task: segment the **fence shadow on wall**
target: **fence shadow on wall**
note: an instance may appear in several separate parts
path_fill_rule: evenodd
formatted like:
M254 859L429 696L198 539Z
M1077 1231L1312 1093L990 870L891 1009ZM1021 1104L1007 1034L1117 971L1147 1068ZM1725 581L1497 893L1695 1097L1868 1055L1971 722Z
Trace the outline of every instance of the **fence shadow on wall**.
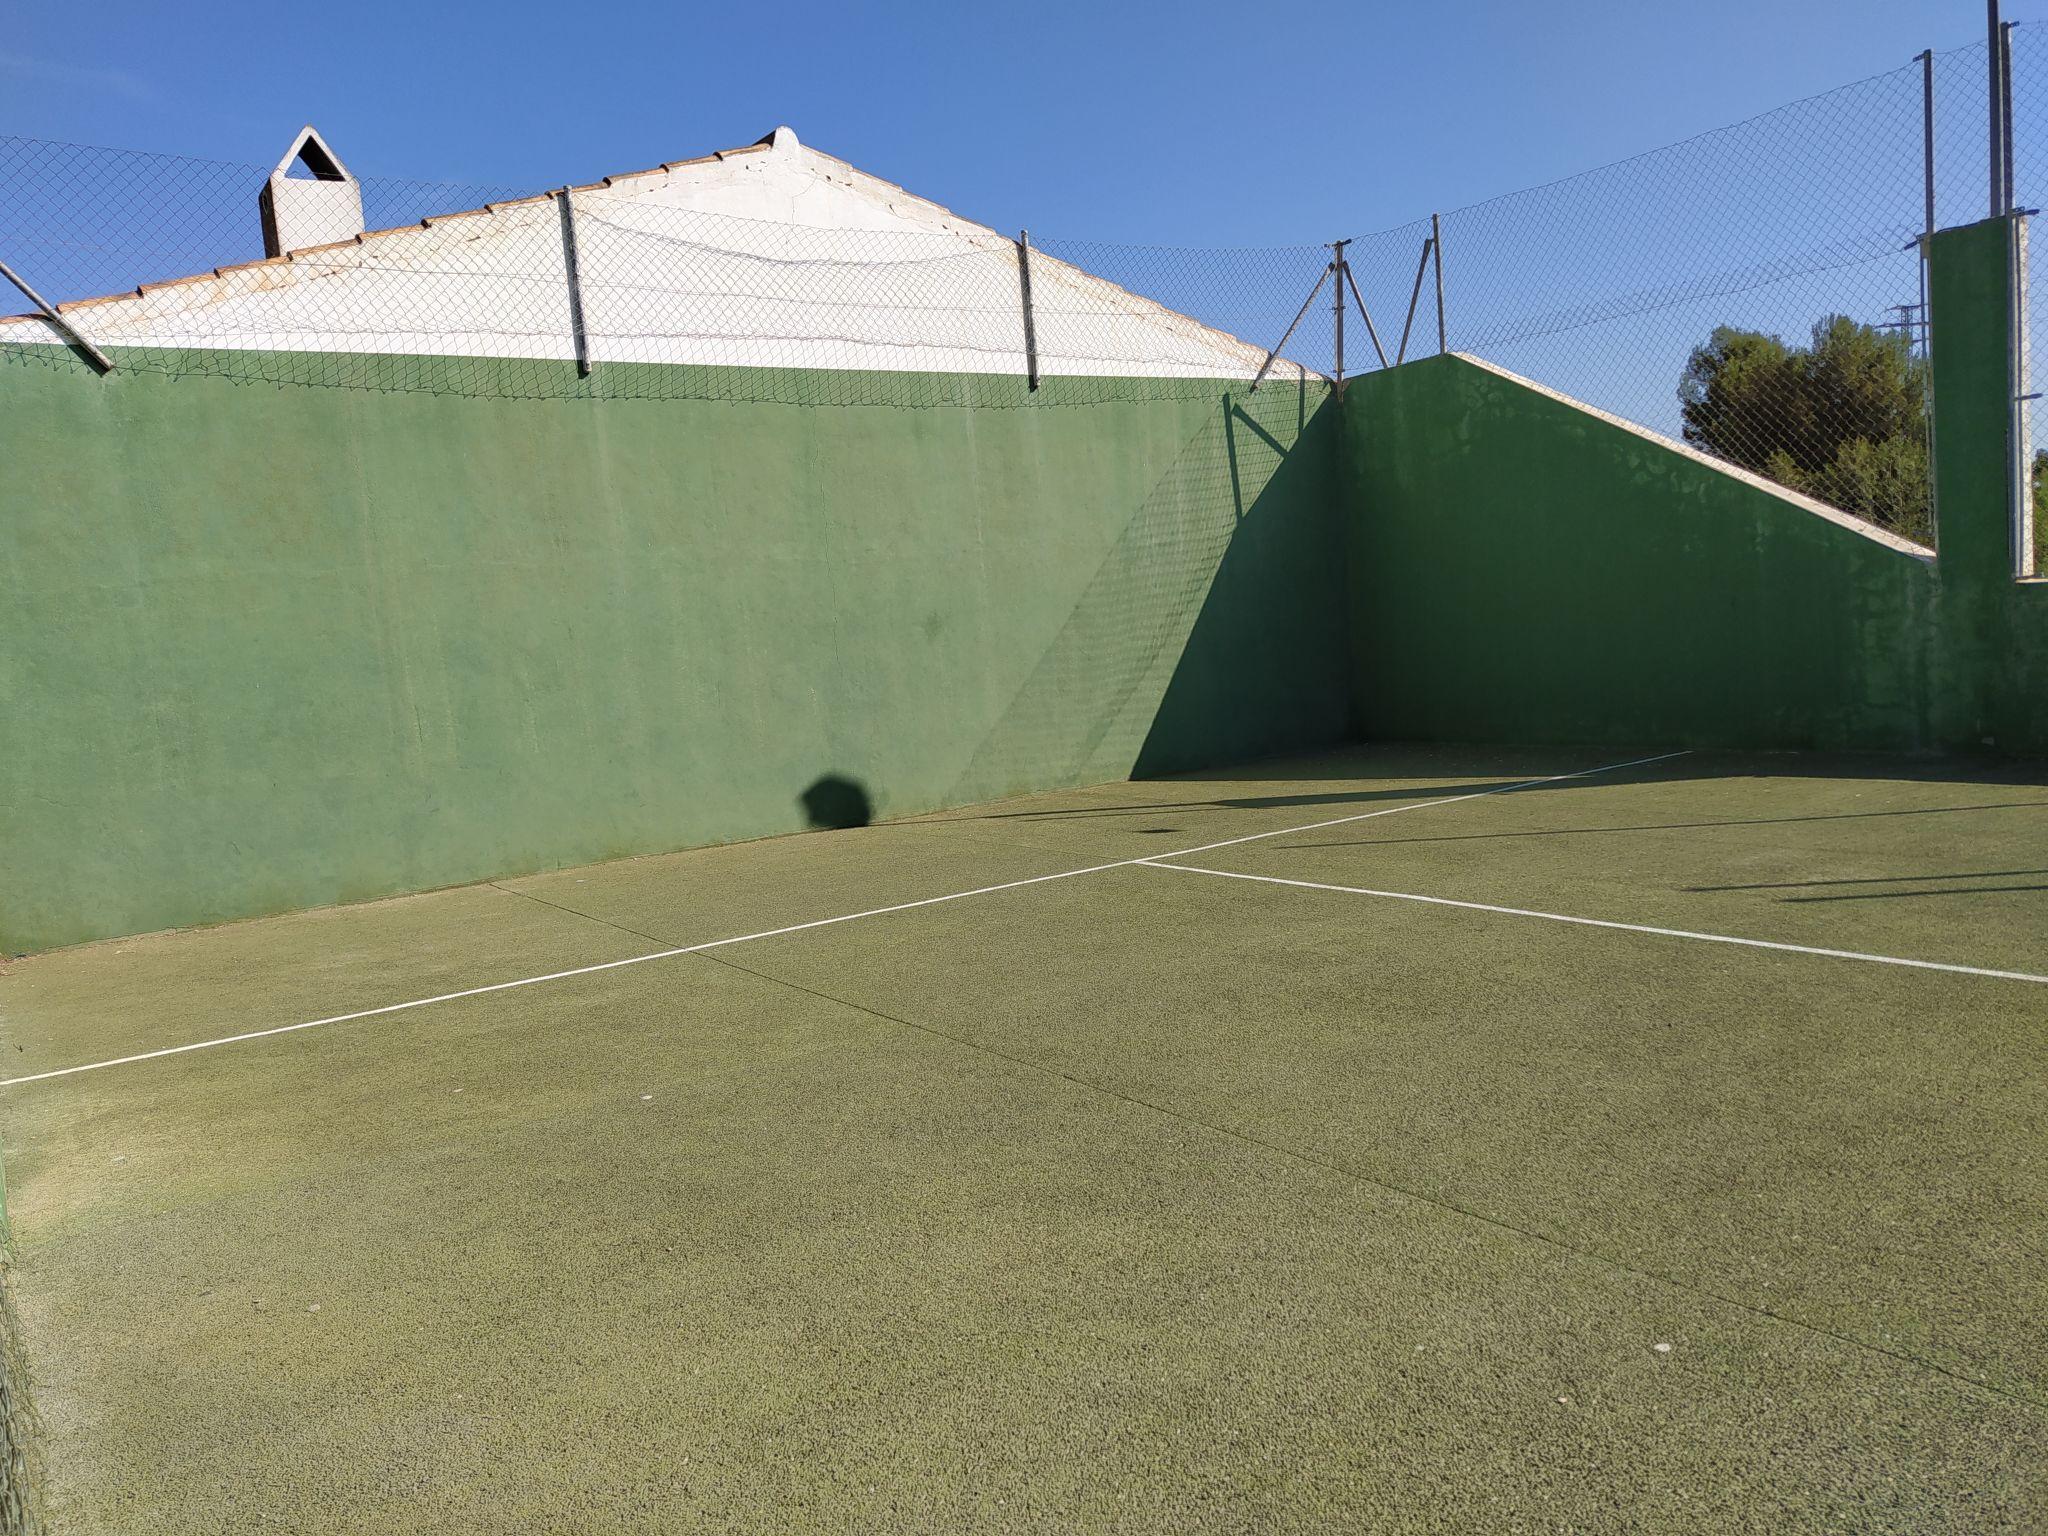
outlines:
M1128 517L1071 610L945 797L953 803L973 802L1058 784L1102 781L1247 758L1337 740L1345 730L1341 574L1334 492L1336 413L1329 389L1319 383L1222 392L1180 444L1171 465Z

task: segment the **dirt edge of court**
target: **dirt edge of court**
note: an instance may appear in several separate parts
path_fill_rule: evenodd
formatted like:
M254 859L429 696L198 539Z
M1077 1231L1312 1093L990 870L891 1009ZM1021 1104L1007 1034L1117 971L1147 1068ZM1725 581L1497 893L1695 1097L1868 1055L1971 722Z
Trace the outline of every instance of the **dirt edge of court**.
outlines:
M0 1182L0 1536L39 1536L43 1529L40 1492L42 1485L41 1441L14 1294L14 1238L6 1212L4 1182Z

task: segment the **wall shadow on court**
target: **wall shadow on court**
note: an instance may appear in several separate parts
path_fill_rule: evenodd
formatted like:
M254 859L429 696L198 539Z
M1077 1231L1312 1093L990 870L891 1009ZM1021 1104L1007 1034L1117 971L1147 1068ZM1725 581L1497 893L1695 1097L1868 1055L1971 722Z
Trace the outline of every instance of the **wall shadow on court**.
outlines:
M1130 772L1137 779L1333 744L1345 739L1350 723L1343 533L1337 485L1340 414L1333 399L1307 420L1289 416L1286 393L1248 395L1229 401L1221 422L1236 522L1206 589ZM1248 480L1262 487L1247 503L1243 490Z
M1955 757L1911 759L1870 754L1732 754L1714 751L1690 752L1616 771L1573 774L1552 760L1532 759L1526 769L1504 770L1493 766L1508 748L1476 746L1430 768L1435 775L1426 791L1417 786L1415 750L1442 757L1442 749L1404 744L1353 743L1337 760L1326 756L1304 762L1290 757L1171 773L1176 785L1270 785L1273 792L1140 801L1049 810L989 810L987 819L1088 819L1153 816L1187 810L1335 810L1512 792L1517 796L1569 794L1613 784L1619 778L1673 783L1822 777L1833 781L1998 787L2019 791L2048 790L2048 761ZM1770 816L1386 837L1374 835L1375 844L1623 834L1738 826L1964 815L1983 812L2037 810L2048 816L2048 799L2000 799L1983 802ZM1289 790L1287 786L1308 781L1326 786L1340 778L1348 787ZM1355 840L1341 838L1296 846L1346 846ZM1390 771L1377 766L1382 756L1395 760Z

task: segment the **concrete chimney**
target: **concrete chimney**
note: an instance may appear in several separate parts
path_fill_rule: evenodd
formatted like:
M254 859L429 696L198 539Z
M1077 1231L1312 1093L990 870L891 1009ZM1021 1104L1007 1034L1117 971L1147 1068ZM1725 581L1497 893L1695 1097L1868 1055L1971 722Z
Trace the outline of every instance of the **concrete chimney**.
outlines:
M359 185L312 126L304 126L272 172L259 196L266 254L273 257L292 251L347 240L364 231L364 218ZM302 167L306 175L291 175L294 165Z

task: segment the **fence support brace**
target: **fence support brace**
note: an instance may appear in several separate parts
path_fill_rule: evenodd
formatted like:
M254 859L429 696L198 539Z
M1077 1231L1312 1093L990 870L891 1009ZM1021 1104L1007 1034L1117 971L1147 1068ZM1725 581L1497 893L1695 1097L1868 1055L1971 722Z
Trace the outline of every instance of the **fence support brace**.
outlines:
M1035 321L1028 229L1021 230L1016 244L1019 265L1024 340L1029 390L1036 391L1040 386L1041 380Z
M1343 278L1350 289L1366 327L1381 368L1385 369L1388 365L1384 350L1367 307L1353 277L1347 261L1344 267Z
M1923 121L1924 234L1931 235L1935 227L1935 126L1934 103L1934 55L1930 48L1919 56L1922 67Z
M1999 26L1997 64L1999 79L2001 142L2000 151L2000 170L2002 185L2003 212L2010 213L2015 207L2011 46L2014 23L2004 22Z
M1434 257L1435 290L1436 312L1439 354L1447 351L1446 335L1443 270L1441 256L1442 247L1439 215L1432 213L1431 218L1431 245Z
M1324 283L1329 281L1335 269L1334 262L1325 267L1316 284L1278 342L1267 355L1250 386L1250 392L1256 392L1272 365L1319 294Z
M1928 349L1927 242L1935 230L1935 159L1934 56L1929 48L1918 55L1922 68L1923 120L1923 228L1920 238L1910 246L1916 253L1919 301L1907 330L1909 343L1917 345L1925 358Z
M1418 303L1421 283L1430 263L1435 246L1435 240L1433 235L1425 239L1411 291L1411 296L1395 358L1396 367L1403 362L1415 312Z
M112 360L11 268L4 261L0 261L0 273L33 303L48 321L84 353L101 374L112 372L115 366Z
M2006 94L2002 85L2003 40L2000 19L1999 0L1987 0L1988 80L1987 94L1989 117L1988 145L1989 193L1989 216L1995 218L2005 213L2010 202L2005 196L2006 178L2004 167Z
M578 246L571 189L565 187L556 195L560 220L573 342L579 377L588 377L592 371L581 286Z

